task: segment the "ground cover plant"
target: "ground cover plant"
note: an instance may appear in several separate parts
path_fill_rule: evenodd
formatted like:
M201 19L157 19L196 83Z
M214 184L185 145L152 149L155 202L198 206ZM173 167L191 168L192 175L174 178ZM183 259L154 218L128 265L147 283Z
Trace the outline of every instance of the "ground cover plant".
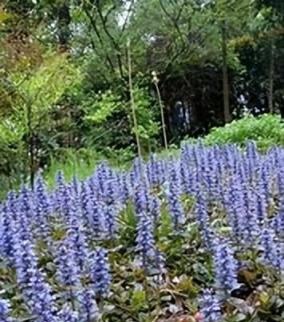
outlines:
M153 154L148 161L135 159L130 170L117 170L102 162L91 176L84 181L74 177L71 182L66 182L61 172L57 174L54 189L48 189L42 177L38 176L33 190L24 185L19 192L11 191L0 207L0 321L72 322L119 321L217 322L222 321L240 321L271 322L284 320L284 149L275 147L262 154L258 152L255 144L250 141L242 151L235 145L205 147L200 144L183 146L178 156L160 159Z

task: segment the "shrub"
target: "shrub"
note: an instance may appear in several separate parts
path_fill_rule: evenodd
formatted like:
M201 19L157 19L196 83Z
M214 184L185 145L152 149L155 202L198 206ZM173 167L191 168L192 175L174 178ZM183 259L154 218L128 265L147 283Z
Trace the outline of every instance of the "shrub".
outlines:
M213 128L208 135L204 137L204 143L210 145L215 144L219 144L234 143L243 146L247 140L251 140L255 141L259 149L265 150L274 145L284 145L284 124L279 116L267 114L258 117L248 116L242 119L234 121L227 125L223 127Z

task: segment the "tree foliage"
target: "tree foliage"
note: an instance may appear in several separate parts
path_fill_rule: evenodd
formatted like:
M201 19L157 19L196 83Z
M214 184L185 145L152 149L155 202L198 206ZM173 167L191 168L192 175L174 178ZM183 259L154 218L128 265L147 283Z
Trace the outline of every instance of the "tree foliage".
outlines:
M196 136L208 132L210 128L242 115L243 108L255 114L270 111L284 113L283 102L284 93L283 66L283 2L279 0L218 0L214 1L188 0L41 0L4 0L0 7L0 55L1 59L0 76L0 132L1 144L0 155L3 160L9 160L11 155L20 154L13 170L7 162L1 163L1 172L9 175L18 171L32 174L49 163L52 156L58 157L67 148L77 149L90 148L104 154L111 148L115 150L128 149L135 151L135 133L131 116L128 74L127 43L131 44L131 76L133 80L133 93L136 106L139 134L141 138L143 151L156 150L163 141L157 92L152 79L152 72L157 73L165 118L167 135L171 143L175 143L185 136Z

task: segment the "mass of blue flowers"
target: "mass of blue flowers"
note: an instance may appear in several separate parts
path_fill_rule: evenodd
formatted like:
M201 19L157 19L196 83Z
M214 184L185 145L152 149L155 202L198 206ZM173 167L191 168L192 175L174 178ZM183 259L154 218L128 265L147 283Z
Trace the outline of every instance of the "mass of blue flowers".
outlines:
M23 184L18 191L11 191L0 205L0 322L26 321L45 322L93 322L99 320L115 293L114 284L124 282L122 274L120 282L114 270L118 265L118 254L122 251L123 263L133 263L133 270L138 269L146 276L145 283L156 283L156 288L170 286L172 264L168 260L170 240L174 241L190 232L190 227L196 227L197 231L194 240L178 247L193 247L208 256L210 275L207 279L208 286L200 289L195 309L199 311L203 322L223 321L224 316L234 310L224 309L225 301L242 285L239 275L242 268L248 266L246 254L254 254L254 264L272 272L275 279L281 281L284 273L284 149L274 147L265 153L259 153L254 143L249 143L244 150L232 145L208 147L200 145L184 145L178 156L160 159L157 155L151 155L148 161L136 159L129 170L112 169L106 162L99 165L91 177L81 180L75 177L70 182L65 179L62 172L58 172L54 188L48 188L43 178L39 174L33 188ZM116 243L122 237L127 239L126 251ZM132 216L133 228L125 218L130 212ZM12 291L6 286L15 281ZM188 262L192 255L188 250Z

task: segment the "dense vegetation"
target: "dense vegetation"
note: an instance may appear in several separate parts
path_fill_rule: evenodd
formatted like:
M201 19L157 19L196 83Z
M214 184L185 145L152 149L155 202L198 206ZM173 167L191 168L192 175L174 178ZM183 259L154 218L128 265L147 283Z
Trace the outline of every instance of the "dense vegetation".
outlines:
M203 142L208 145L233 143L241 147L245 145L247 141L252 140L257 144L258 148L262 150L266 150L274 146L284 146L284 124L279 116L267 115L262 115L258 117L253 117L249 115L240 120L231 122L224 127L218 127L211 130L209 134L202 139Z
M14 187L16 183L29 179L33 182L34 174L40 169L45 169L52 162L68 160L69 156L77 153L84 158L98 159L102 156L111 159L130 160L136 152L135 132L139 132L142 154L158 150L163 144L160 116L160 102L165 115L166 131L169 142L176 144L185 136L196 136L207 133L211 127L221 125L243 115L244 109L254 114L283 111L283 0L277 0L188 0L63 0L3 0L0 6L0 55L1 59L0 78L0 172L1 186ZM131 97L136 107L138 127L134 129L130 105ZM129 73L132 78L132 91L129 86Z
M255 117L248 115L241 119L232 122L224 127L220 127L212 128L208 135L194 139L190 139L183 141L193 144L200 142L207 146L227 144L235 144L243 148L249 140L254 141L260 151L265 151L274 146L284 146L284 124L279 116L275 115L266 114ZM62 170L66 179L70 181L75 174L79 175L81 180L92 174L94 169L101 160L98 160L98 156L95 152L91 153L87 153L83 150L74 152L70 151L64 159L58 160L55 159L51 161L51 165L46 173L47 184L52 187L55 183L55 178L58 168ZM120 168L130 168L132 160L132 154L128 154L125 150L120 152L116 159L110 158L109 162L112 166ZM179 150L175 145L171 145L169 150L164 150L159 153L160 157L179 154ZM103 158L103 156L99 156L99 158Z
M147 164L136 158L130 171L115 170L104 163L99 165L93 175L81 182L76 177L70 182L65 182L61 172L57 174L55 187L48 191L41 177L37 178L34 191L23 186L19 193L10 192L6 201L2 204L0 238L1 278L0 321L72 322L119 321L218 322L269 322L284 321L283 275L284 271L284 149L275 147L264 154L259 154L254 143L248 143L243 151L234 145L207 148L201 145L184 145L179 158L157 159L153 154Z
M284 124L282 120L284 113L284 0L2 0L0 7L0 322L284 322Z

